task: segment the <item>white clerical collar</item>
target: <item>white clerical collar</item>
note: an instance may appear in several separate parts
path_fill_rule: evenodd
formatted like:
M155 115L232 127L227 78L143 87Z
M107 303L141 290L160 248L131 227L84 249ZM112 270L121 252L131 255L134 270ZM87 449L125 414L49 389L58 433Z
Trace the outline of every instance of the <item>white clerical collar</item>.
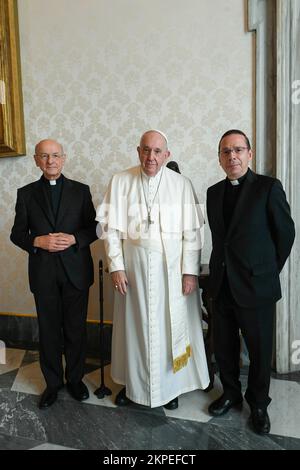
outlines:
M159 171L156 175L152 176L147 175L143 170L141 166L141 171L143 178L145 178L148 182L151 178L153 180L151 181L159 180L164 167L162 166Z
M229 180L231 184L231 185L236 186L240 184L239 180Z
M49 180L50 185L52 186L56 185L56 180Z

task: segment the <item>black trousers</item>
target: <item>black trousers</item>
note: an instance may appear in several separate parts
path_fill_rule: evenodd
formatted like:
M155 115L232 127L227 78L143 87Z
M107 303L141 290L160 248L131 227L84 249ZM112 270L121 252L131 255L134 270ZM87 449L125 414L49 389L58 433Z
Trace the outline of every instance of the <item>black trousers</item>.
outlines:
M65 375L66 381L70 383L79 383L83 376L86 352L86 323L88 299L88 289L82 291L77 289L69 282L59 257L54 255L52 260L55 265L55 271L56 275L55 284L55 288L45 294L34 293L36 308L38 317L39 331L40 357L40 364L47 386L51 389L59 389L64 383L63 376L64 378L62 359L62 353L64 352L66 364Z
M240 342L239 329L242 334L248 350L250 362L247 388L245 397L250 407L257 407L266 409L271 401L269 394L273 339L273 326L275 307L274 302L254 309L246 309L239 306L235 301L230 291L227 279L225 276L222 287L213 309L213 323L215 356L220 372L220 377L226 397L232 399L242 398L240 378Z

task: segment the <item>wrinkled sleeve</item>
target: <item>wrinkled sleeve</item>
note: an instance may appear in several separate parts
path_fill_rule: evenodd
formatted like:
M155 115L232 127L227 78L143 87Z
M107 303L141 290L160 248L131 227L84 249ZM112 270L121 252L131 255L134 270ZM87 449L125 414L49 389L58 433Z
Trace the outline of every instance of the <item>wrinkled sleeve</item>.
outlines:
M123 199L118 197L118 194L114 185L114 177L110 182L102 203L97 209L96 220L100 222L97 227L97 234L99 239L103 240L107 259L109 273L120 270L125 270L123 253L122 232L118 228L119 224L122 226L123 222L119 223L119 221L123 216L121 209L117 203Z
M110 273L116 271L123 270L125 271L123 252L122 240L119 231L112 229L107 230L107 235L104 240L104 245L107 259L108 267Z
M279 180L275 180L270 193L268 204L268 211L272 236L276 247L278 268L280 273L291 251L295 237L295 227L293 219L291 217L290 208L286 198L286 196L281 183Z
M192 231L184 231L183 235L183 239L182 264L182 274L190 274L198 276L200 274L201 252L200 245L201 247L201 242L200 229L196 229Z
M34 254L36 250L33 245L34 240L34 236L31 234L29 224L28 205L25 200L22 190L18 190L17 195L17 200L15 208L15 217L14 224L12 228L10 238L13 243L30 254Z

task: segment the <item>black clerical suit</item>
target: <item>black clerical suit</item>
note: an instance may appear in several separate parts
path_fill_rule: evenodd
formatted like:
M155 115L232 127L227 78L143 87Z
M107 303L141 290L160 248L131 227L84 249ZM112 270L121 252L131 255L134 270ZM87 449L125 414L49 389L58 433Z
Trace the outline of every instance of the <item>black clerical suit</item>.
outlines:
M12 242L29 253L29 277L30 287L35 299L39 325L40 355L41 368L48 388L53 390L61 387L63 383L62 348L63 343L66 362L65 376L68 383L79 383L83 377L86 346L86 319L89 288L94 279L93 266L89 245L96 239L96 231L95 212L88 186L68 179L62 175L52 187L49 181L43 175L40 180L32 183L18 190L15 219L11 234ZM75 235L76 244L63 251L51 252L32 246L35 237L59 232Z
M214 301L213 316L214 344L216 360L218 364L225 397L237 401L241 399L241 385L239 381L239 360L240 352L239 329L240 328L248 349L250 361L247 390L245 396L250 406L265 409L270 402L269 394L272 348L273 324L275 304L281 297L281 292L279 275L291 250L295 235L294 225L284 191L279 180L269 177L255 174L249 168L247 172L234 186L227 178L208 189L207 196L207 214L212 236L212 251L210 261L210 290Z

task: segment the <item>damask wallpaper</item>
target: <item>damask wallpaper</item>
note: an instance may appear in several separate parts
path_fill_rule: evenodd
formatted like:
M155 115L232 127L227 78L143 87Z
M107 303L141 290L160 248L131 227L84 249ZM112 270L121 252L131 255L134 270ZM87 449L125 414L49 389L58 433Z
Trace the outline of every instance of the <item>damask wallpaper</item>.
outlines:
M200 202L205 203L206 188L224 177L218 165L217 146L219 136L229 128L239 127L252 136L253 98L253 35L246 30L247 19L246 2L241 0L114 0L19 0L19 15L22 71L27 152L27 157L0 159L1 216L0 247L0 275L1 295L0 312L35 313L33 298L28 289L27 256L8 240L13 220L17 188L39 178L40 174L32 158L35 143L46 137L55 138L63 143L68 156L64 172L68 177L90 184L95 206L100 203L110 178L114 173L137 163L136 147L141 134L148 128L159 128L168 135L172 159L177 161L183 174L192 180ZM98 281L91 289L89 318L98 318ZM111 318L112 291L106 275L105 280L105 317ZM96 273L99 256L103 256L103 247L99 241L92 246ZM207 225L203 261L208 262L211 243Z

